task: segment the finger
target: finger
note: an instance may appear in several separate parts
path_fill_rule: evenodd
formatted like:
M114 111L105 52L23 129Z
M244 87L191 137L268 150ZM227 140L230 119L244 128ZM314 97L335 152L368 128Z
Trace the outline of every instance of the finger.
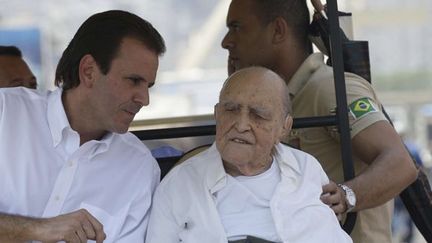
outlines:
M88 220L95 233L95 239L97 243L102 242L106 237L106 235L103 229L103 225L92 215L88 212L89 211L84 210L86 214Z
M91 222L86 221L82 223L82 226L83 230L85 233L87 237L87 239L95 240L96 238L96 234L91 224L89 223Z
M331 205L331 209L337 214L341 214L345 212L345 206L342 204L336 204L332 206Z
M343 219L343 214L339 213L336 214L338 221L342 221Z
M345 200L342 196L337 190L336 193L330 195L329 198L330 202L333 204L338 204L343 203L344 199Z
M330 181L330 182L322 187L323 193L323 194L328 193L333 194L337 192L337 186L334 182Z
M70 232L66 237L65 235L64 241L67 243L82 243L82 242L78 236L75 232Z
M329 194L331 193L327 193L322 195L321 196L320 198L325 204L330 205L331 205L343 203L343 199L344 200L341 194L339 193Z
M320 198L323 203L329 206L332 206L331 195L327 193L327 194L322 195Z
M79 229L75 232L78 237L80 241L78 242L85 243L87 242L87 237L84 231L82 230L84 229Z
M103 233L97 235L96 238L96 242L99 243L104 243L102 242L106 239L106 235L105 232L101 232Z

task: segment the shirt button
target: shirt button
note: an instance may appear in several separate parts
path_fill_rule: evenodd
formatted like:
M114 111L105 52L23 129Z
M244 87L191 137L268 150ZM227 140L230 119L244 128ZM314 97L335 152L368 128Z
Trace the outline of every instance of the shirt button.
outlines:
M69 161L69 165L70 167L74 166L74 161L70 160L72 161Z
M59 201L60 200L60 196L55 196L55 201Z

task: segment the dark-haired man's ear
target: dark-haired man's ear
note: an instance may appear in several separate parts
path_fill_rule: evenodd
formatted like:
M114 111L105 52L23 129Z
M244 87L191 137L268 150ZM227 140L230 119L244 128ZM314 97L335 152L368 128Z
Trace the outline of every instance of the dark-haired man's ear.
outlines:
M99 72L99 69L97 64L93 57L89 54L85 54L81 59L79 65L79 72L80 84L82 84L89 88L92 87L93 83L96 79L97 72Z
M286 40L288 33L289 33L288 28L289 28L285 20L281 17L277 17L272 23L274 31L273 38L273 42L274 44L278 44Z

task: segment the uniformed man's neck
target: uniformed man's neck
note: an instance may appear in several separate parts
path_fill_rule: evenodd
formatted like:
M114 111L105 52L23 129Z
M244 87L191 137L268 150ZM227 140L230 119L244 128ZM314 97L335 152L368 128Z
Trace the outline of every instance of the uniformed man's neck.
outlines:
M293 55L291 56L287 54L288 55L283 55L283 57L279 60L274 69L274 71L281 75L284 80L288 84L291 79L303 63L307 58L308 54L304 53L302 54L298 53L297 55Z

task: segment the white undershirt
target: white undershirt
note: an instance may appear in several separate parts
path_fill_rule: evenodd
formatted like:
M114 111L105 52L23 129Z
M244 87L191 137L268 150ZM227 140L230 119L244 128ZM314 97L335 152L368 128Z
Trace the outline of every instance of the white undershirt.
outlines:
M230 240L244 239L248 235L258 237L267 240L277 242L282 242L277 234L270 208L270 201L278 184L281 179L279 166L273 161L271 166L267 171L255 176L241 176L233 177L227 174L227 183L224 188L217 192L216 197L216 206L229 241Z

